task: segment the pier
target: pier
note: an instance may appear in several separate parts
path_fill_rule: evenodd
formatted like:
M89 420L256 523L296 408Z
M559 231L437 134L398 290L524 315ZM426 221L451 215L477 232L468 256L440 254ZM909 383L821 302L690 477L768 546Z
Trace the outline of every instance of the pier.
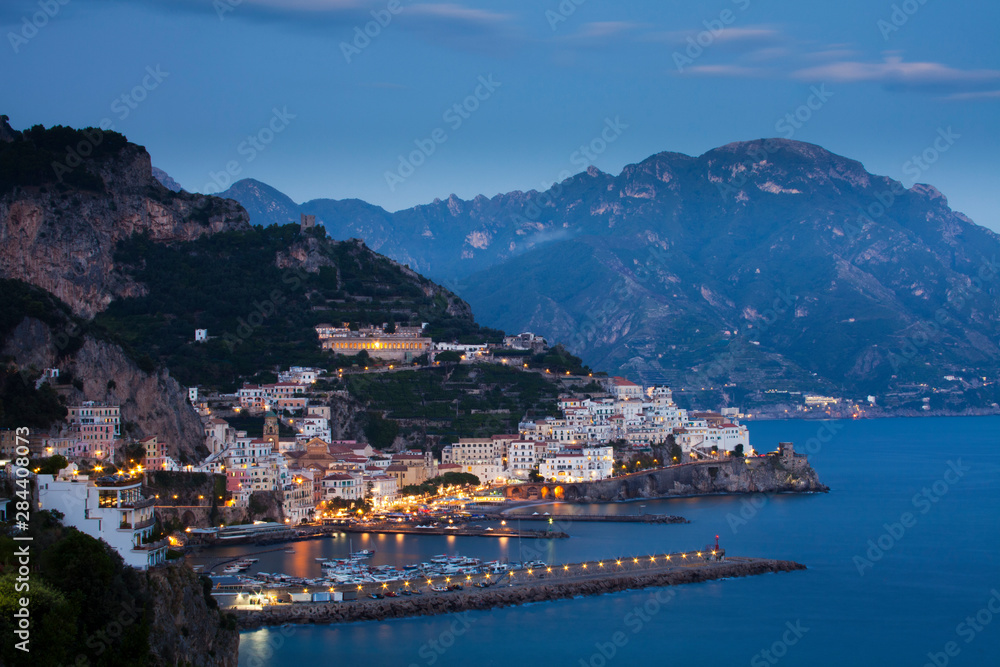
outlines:
M561 539L570 537L566 532L550 530L520 530L509 527L483 527L465 524L453 524L446 526L419 526L408 523L386 523L373 524L352 524L337 526L325 526L311 534L316 537L339 532L356 533L408 534L413 535L445 535L483 537L537 539Z
M236 610L240 627L245 629L290 623L337 623L462 612L637 589L670 586L727 578L806 569L804 565L789 561L755 558L730 558L705 552L684 552L530 568L499 575L467 575L354 586L350 588L359 599L345 602L272 603L258 610ZM370 600L371 595L384 595L391 592L397 596ZM400 592L413 589L421 591L419 597ZM295 592L304 592L308 589L298 588Z

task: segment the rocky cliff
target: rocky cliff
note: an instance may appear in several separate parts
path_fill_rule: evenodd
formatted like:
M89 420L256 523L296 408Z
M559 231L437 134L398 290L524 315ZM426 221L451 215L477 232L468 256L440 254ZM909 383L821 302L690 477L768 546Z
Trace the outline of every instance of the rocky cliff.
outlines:
M159 568L149 572L146 581L149 594L154 603L150 605L149 666L190 665L194 667L237 667L239 637L235 618L218 610L198 576L184 565Z
M822 484L805 456L784 457L769 455L764 457L734 458L716 461L704 461L618 477L601 481L561 485L562 490L560 499L575 502L607 502L636 499L719 494L828 492L829 488ZM529 484L512 489L510 498L527 500L542 498L542 487Z
M32 317L24 317L0 345L2 355L10 359L30 377L42 369L54 367L82 382L82 389L69 385L59 387L69 404L91 399L120 405L123 425L134 425L134 430L127 435L137 437L155 435L168 444L171 455L185 460L206 454L202 423L187 400L186 391L163 369L144 371L118 346L84 333L70 346L66 327L53 327Z
M160 242L186 241L219 231L248 228L247 213L234 201L168 190L153 175L150 157L143 147L125 142L124 137L96 130L59 132L59 128L47 130L33 128L24 135L1 143L5 179L0 180L0 275L36 285L58 296L78 314L88 318L107 307L113 298L143 294L144 287L116 273L113 257L117 242L138 233ZM25 164L43 162L37 172L25 173ZM56 147L57 139L65 135L70 143L62 150Z

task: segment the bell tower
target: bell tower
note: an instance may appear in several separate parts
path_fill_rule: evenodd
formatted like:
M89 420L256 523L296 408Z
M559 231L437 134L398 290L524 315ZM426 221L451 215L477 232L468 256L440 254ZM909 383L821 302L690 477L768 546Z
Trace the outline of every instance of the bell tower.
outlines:
M265 421L263 429L263 439L269 441L272 447L272 451L277 452L279 449L279 431L277 414L269 410L265 415Z

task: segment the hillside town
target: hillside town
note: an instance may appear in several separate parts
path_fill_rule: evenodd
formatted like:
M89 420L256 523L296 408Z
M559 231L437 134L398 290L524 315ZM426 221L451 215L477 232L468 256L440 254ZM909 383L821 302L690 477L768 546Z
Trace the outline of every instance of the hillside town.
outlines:
M141 482L155 472L224 476L226 493L218 498L226 508L249 508L256 494L269 494L280 501L280 521L289 526L322 521L356 507L373 512L387 511L402 501L412 501L426 482L462 473L478 481L480 499L502 501L502 487L540 481L578 484L635 472L637 465L662 466L709 458L752 453L747 427L738 423L735 409L719 412L694 412L677 407L669 387L641 386L621 377L593 377L586 389L558 396L558 417L523 417L516 432L446 442L436 451L377 449L365 441L333 439L331 404L312 388L325 378L340 377L344 370L293 366L277 374L277 383L245 384L232 394L213 394L212 408L196 386L188 389L188 399L202 420L206 457L196 462L177 461L169 444L155 434L136 439L123 438L121 406L91 400L68 406L65 424L50 433L33 433L28 443L32 460L65 457L68 467L39 476L40 505L61 511L69 523L104 539L124 553L129 563L142 568L162 562L168 544L151 538L154 506L170 504L166 499L142 497ZM436 356L448 351L463 365L496 361L484 345L440 344L421 335L422 327L395 329L320 325L315 328L322 349L354 354L363 349L384 364L406 364L425 354L434 365ZM527 333L505 339L503 349L544 351L545 340ZM14 436L4 430L0 439L0 461L14 458ZM249 418L262 425L259 432L240 429L226 420L235 422ZM208 332L198 330L195 340L204 340Z
M676 406L668 387L643 387L620 377L599 379L604 392L587 395L562 395L557 403L562 416L522 420L517 433L493 435L487 438L463 438L444 446L436 457L431 451L377 451L365 442L331 439L330 406L314 402L304 394L326 371L316 368L293 367L280 374L279 383L243 386L229 398L231 414L264 416L262 432L252 433L232 427L220 414L220 405L210 411L192 388L190 396L202 418L208 456L196 464L182 465L168 454L168 444L151 435L136 441L142 456L136 463L145 471L224 474L230 505L246 506L255 492L282 492L284 517L292 524L318 519L331 501L367 500L375 508L388 508L400 498L400 491L453 471L474 475L486 488L536 479L565 482L596 481L615 475L615 464L652 451L652 447L675 444L684 460L751 451L747 427L736 422L732 415L707 412L689 412ZM91 463L98 472L122 448L120 407L90 401L69 407L65 432L32 439L33 457L63 456L72 463ZM394 345L384 335L367 344ZM4 442L0 457L9 458L12 453ZM295 434L279 436L279 424Z

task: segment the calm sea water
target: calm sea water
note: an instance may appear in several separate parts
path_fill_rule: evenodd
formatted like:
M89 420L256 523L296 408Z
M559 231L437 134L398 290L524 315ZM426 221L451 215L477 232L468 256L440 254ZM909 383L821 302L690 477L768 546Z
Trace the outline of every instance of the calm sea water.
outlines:
M837 431L809 457L830 494L770 497L754 506L748 497L714 497L582 506L555 505L528 511L680 514L691 520L689 525L570 524L570 540L544 541L399 536L353 536L353 548L377 548L375 563L409 564L446 551L488 559L535 557L554 563L701 548L718 536L729 554L791 559L809 566L806 571L575 599L457 615L328 626L285 626L242 634L239 665L351 664L366 665L710 665L1000 665L1000 417L904 419L846 422L767 422L751 424L751 436L758 449L769 449L779 440L793 440L800 449L825 426ZM296 554L262 554L260 570L319 574L315 557L347 554L351 546L345 537L294 545Z

